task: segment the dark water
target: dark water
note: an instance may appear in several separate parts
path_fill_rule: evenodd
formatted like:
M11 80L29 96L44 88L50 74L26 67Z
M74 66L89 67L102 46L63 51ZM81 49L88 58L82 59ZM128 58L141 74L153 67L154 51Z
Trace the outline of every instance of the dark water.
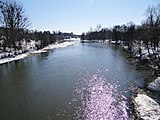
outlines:
M62 120L73 119L73 115L77 109L77 103L74 104L73 101L75 96L73 95L77 85L81 80L81 78L85 78L96 75L96 76L104 78L105 83L116 84L118 87L115 89L128 98L131 94L128 88L131 84L136 84L139 86L143 86L144 82L143 81L144 76L140 73L136 71L134 67L126 62L125 57L125 53L117 47L110 46L105 43L78 43L74 45L64 48L60 48L47 53L31 56L22 60L0 65L0 120Z

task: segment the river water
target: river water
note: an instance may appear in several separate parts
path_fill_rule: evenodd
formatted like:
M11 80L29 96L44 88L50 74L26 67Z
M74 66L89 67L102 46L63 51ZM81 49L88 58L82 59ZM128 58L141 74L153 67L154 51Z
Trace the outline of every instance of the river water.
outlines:
M127 63L125 57L125 52L118 47L108 45L107 43L81 43L77 42L75 45L64 48L60 48L53 50L48 53L44 53L37 55L33 55L21 60L1 65L0 66L0 120L54 120L83 119L87 120L108 119L120 119L125 120L129 119L127 107L127 98L131 97L131 92L129 91L129 87L131 84L135 84L139 86L144 86L144 78L143 74L135 70L135 67Z

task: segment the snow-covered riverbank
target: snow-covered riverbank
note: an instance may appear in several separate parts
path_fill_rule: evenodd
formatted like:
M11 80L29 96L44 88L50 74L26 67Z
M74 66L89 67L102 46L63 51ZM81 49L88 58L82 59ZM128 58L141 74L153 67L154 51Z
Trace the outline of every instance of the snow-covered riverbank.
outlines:
M45 48L38 50L33 50L26 53L24 53L14 56L16 57L11 57L0 59L0 64L2 64L13 61L23 59L31 54L36 54L45 52L49 52L48 51L53 49L66 47L72 45L76 43L74 42L64 42L62 43L61 43L57 44L59 43L52 44L48 46L45 47ZM3 54L2 52L1 54Z
M134 96L133 102L135 107L135 111L138 118L138 119L149 120L160 120L160 107L158 103L150 97L144 94L140 93L139 92L135 98Z
M153 77L153 80L145 81L146 83L147 88L143 87L146 89L141 89L135 86L132 88L134 88L133 91L132 99L133 107L132 105L134 111L133 114L133 119L152 120L160 120L160 108L159 101L157 97L153 98L155 97L152 96L156 94L151 92L154 91L160 92L160 80L159 74L158 74L157 75ZM130 60L128 61L137 67L138 68L145 66L144 67L148 66L147 70L151 70L153 71L157 70L157 74L158 73L158 64L159 64L157 61L159 60L160 56L160 49L159 47L155 49L152 47L147 48L144 43L143 44L142 42L140 47L137 43L133 43L132 47L129 50L129 46L125 46L127 45L123 44L123 41L118 41L116 44L116 41L111 41L111 44L119 45L131 54L130 55L127 59ZM155 77L157 77L157 78L155 80ZM156 64L155 64L156 62L158 63ZM148 82L151 81L153 82ZM153 95L150 94L152 93ZM141 52L141 56L140 54Z
M6 58L0 59L0 64L2 64L13 61L25 58L26 57L30 54L28 53L25 53L18 55L12 58Z
M152 82L145 81L147 86L148 83L147 90L146 92L146 89L142 90L144 92L137 92L136 95L131 96L133 97L132 101L134 106L133 107L133 108L135 112L136 113L132 113L138 118L135 119L150 120L160 120L160 106L159 104L154 97L149 94L153 91L160 91L160 77L157 77L155 80L154 77ZM135 44L132 49L131 51L133 56L132 59L134 59L129 61L138 67L142 66L141 67L145 64L147 66L148 64L148 70L152 70L158 69L158 66L155 66L158 64L154 64L152 61L154 60L152 59L159 58L160 56L160 48L156 48L154 51L153 48L149 48L149 49L145 47L141 47L141 57L140 59L139 49ZM128 46L126 46L122 44L120 44L121 46L129 52ZM141 61L146 60L144 63ZM156 56L155 58L151 56ZM158 63L155 59L154 61ZM140 61L137 63L135 62ZM152 60L150 60L151 58Z

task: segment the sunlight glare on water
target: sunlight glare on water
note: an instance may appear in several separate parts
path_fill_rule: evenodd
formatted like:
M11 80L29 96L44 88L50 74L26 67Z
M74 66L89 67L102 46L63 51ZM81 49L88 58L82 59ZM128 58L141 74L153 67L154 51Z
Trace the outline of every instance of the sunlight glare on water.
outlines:
M80 79L76 86L76 88L74 91L74 99L71 101L77 102L78 106L76 111L75 118L73 119L80 120L78 119L89 120L129 120L129 118L127 112L128 107L127 106L126 98L121 94L117 91L117 85L111 85L110 83L106 83L106 80L103 78L94 75L88 78Z

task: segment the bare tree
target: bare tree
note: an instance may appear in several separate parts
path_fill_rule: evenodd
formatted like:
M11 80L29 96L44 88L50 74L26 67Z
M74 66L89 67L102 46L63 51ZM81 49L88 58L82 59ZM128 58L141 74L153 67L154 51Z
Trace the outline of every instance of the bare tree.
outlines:
M152 48L153 46L155 51L156 47L158 47L159 40L159 36L160 22L160 5L156 6L158 7L153 6L151 7L150 5L146 11L147 20L146 21L146 38L149 39L150 45Z
M97 33L98 32L102 29L101 26L102 25L97 25L96 28Z
M16 1L2 0L4 1L0 1L0 21L2 25L5 29L6 36L7 40L6 38L6 44L10 46L8 47L14 46L15 42L15 41L19 41L21 39L21 35L23 35L23 31L30 25L30 23L28 19L25 15L25 12L22 5L17 3Z
M156 49L157 48L159 47L160 35L160 5L156 6L157 7L153 6L149 6L147 10L146 11L147 21L146 19L145 26L145 37L147 41L147 47L150 59L156 67L157 66L160 70L160 57L159 57L155 54L151 54L150 51L151 50L154 52Z

